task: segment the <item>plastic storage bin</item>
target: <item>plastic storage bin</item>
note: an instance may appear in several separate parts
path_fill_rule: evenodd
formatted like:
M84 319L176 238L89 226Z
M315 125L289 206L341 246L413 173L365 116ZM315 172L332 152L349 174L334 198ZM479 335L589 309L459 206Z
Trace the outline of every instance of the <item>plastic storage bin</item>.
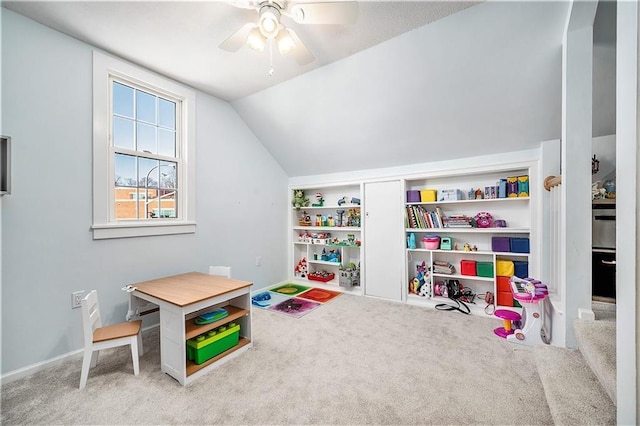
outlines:
M514 306L513 302L514 302L511 291L498 291L497 294L497 305L502 306Z
M411 190L407 191L407 202L419 202L421 201L421 197L420 192L419 190Z
M510 250L510 238L508 237L492 237L492 251L497 252L509 252Z
M530 251L530 245L529 238L513 238L513 236L510 240L510 244L511 252L518 253L529 253Z
M510 277L504 276L497 276L497 291L500 292L510 292L511 290Z
M440 237L436 235L425 235L422 240L422 244L425 249L435 250L439 249L440 245Z
M515 261L513 262L514 266L514 275L520 278L527 278L529 274L528 271L528 262L526 261Z
M437 191L434 189L426 189L420 191L421 198L421 202L435 202L436 200L437 195Z
M207 333L188 340L187 343L187 356L188 360L192 361L199 365L216 356L237 345L239 341L239 337L240 325L235 323L230 323Z
M476 270L477 276L482 277L487 277L491 278L494 277L494 272L493 263L491 262L477 262L476 266Z
M512 277L515 273L514 262L510 260L496 260L496 275L499 276Z
M475 276L477 275L477 271L476 266L477 262L472 260L461 260L460 263L460 271L461 275Z

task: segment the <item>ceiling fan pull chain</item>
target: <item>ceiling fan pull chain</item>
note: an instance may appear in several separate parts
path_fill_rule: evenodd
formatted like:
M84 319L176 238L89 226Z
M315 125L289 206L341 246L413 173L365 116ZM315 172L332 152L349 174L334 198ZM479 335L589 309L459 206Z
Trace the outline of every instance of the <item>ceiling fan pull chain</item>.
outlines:
M272 62L273 54L272 56L273 47L272 49L273 44L272 39L268 39L269 49L270 68L268 74L269 77L272 77L274 72L273 65L273 60Z

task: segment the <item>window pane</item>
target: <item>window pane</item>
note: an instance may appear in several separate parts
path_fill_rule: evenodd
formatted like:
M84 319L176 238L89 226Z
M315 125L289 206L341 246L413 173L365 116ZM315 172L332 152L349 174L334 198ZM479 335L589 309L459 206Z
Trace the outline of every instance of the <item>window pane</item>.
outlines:
M175 132L173 131L158 128L158 154L161 155L175 157Z
M134 89L119 83L113 82L113 114L117 114L123 116L134 119L133 110L134 112Z
M147 122L153 124L157 124L156 117L156 97L147 93L140 91L136 91L136 110L137 114L136 116L137 120Z
M162 126L171 129L175 129L175 117L176 103L160 98L158 99L159 113L159 118L158 122L159 126Z
M160 187L167 189L173 189L177 188L176 183L176 178L177 162L172 162L160 161Z
M169 218L173 218L177 217L177 192L174 190L170 190L166 189L164 190L160 190L159 194L160 194L159 200L160 202L160 211L159 213L160 217Z
M114 211L116 219L137 219L139 207L143 201L138 201L138 188L133 187L116 187L114 197Z
M159 218L158 211L159 213L159 206L160 200L157 196L157 191L153 190L153 194L149 194L154 198L146 202L145 206L141 213L140 218L145 218L145 217L149 219L154 218Z
M137 123L137 151L143 152L147 152L157 154L156 127L140 123Z
M136 166L136 157L120 154L115 154L115 170L114 176L115 182L115 186L138 186Z
M157 160L142 158L138 158L139 176L139 187L144 188L157 187L159 183L159 161Z
M129 149L134 149L134 122L131 120L117 117L113 117L113 143L115 147L119 147Z

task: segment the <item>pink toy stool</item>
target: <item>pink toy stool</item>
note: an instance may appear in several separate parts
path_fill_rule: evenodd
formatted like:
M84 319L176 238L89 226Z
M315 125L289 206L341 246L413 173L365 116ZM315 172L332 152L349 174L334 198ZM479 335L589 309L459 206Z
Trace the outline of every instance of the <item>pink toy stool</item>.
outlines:
M498 336L506 339L507 336L514 333L512 326L512 321L521 321L521 316L519 313L509 310L504 309L500 309L495 311L494 315L499 318L503 319L503 327L499 327L494 329L494 333Z

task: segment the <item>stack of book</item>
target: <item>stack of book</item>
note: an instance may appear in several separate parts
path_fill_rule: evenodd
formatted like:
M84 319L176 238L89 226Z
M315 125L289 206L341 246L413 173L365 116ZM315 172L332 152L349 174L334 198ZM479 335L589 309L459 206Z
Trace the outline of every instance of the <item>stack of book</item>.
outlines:
M407 228L425 229L434 228L443 228L444 226L442 212L439 206L434 209L436 210L428 210L420 205L409 205L406 207L405 218L405 223Z
M451 215L453 216L443 217L442 221L445 228L469 228L473 227L473 218L469 217L465 215Z

